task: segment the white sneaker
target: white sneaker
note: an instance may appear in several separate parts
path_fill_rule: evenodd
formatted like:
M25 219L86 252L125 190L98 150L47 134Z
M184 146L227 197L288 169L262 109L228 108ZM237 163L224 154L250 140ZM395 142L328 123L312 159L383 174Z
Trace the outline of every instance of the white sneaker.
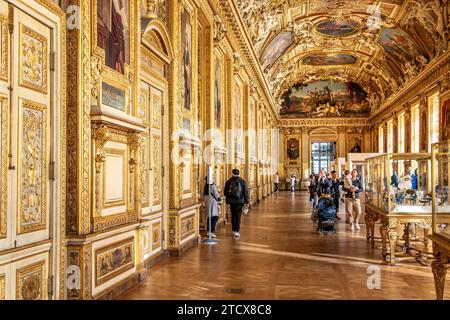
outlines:
M233 231L233 237L236 237L237 232Z
M350 226L350 230L353 231L355 230L355 225L352 223Z
M211 237L214 238L216 238L216 235L213 233L211 233Z
M240 238L240 233L239 232L235 232L234 237L238 238L239 236Z
M357 225L356 223L355 227L358 231L359 230L361 229L358 223Z

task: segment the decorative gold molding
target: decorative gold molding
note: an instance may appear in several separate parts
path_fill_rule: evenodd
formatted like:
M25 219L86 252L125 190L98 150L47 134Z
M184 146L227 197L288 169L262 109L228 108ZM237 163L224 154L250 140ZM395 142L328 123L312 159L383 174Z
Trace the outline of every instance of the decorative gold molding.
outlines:
M332 127L341 126L354 127L369 126L368 119L364 118L321 118L319 119L284 119L280 121L280 126L283 127Z
M8 98L5 96L0 96L1 116L1 122L0 126L1 130L1 152L0 157L1 157L0 180L1 184L0 213L0 239L6 238L7 234L7 210L8 180L8 158L9 136L9 107Z
M8 21L8 17L4 15L0 15L0 28L2 42L1 45L1 56L2 60L0 62L0 79L4 80L8 80L9 54L9 46L10 40L9 42Z

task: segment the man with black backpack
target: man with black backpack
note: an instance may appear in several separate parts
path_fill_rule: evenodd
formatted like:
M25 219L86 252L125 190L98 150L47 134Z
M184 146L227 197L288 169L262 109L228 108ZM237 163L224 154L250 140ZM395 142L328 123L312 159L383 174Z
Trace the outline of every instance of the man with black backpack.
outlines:
M232 170L233 176L226 182L224 190L224 194L226 198L226 203L230 205L230 210L232 214L232 221L233 237L240 237L240 228L241 214L244 206L249 206L250 199L248 189L246 183L240 176L240 171L237 169Z

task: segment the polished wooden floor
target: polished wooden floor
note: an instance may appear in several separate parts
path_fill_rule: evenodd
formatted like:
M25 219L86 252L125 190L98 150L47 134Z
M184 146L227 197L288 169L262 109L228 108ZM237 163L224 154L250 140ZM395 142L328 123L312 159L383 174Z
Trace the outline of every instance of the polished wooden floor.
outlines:
M315 231L315 226L310 220L310 208L306 193L281 192L270 196L254 207L249 215L243 217L240 239L233 239L231 235L231 225L220 226L217 233L220 244L213 246L200 244L178 258L172 258L150 269L148 277L144 283L122 294L118 299L318 299L435 299L434 283L430 267L421 266L415 262L404 261L395 266L389 266L381 264L381 252L378 245L372 249L366 242L365 227L356 232L347 231L345 221L339 221L337 233L332 235L320 234ZM367 286L368 268L373 266L381 268L381 289L370 290ZM448 293L445 298L450 299Z

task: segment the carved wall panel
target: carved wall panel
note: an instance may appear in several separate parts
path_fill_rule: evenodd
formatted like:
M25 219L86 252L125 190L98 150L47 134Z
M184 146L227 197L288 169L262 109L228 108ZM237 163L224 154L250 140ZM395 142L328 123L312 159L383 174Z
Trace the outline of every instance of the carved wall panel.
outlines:
M4 274L1 274L0 277L0 301L3 300L5 300L6 296L6 290L5 292L6 282L6 278Z
M44 93L44 94L48 92L48 67L49 69L48 60L49 55L48 46L48 38L45 36L20 23L19 25L20 31L19 40L20 38L19 49L20 59L19 66L19 85L25 87Z
M153 142L151 151L152 153L152 176L153 180L152 185L153 188L152 193L152 198L153 206L157 206L161 205L162 199L162 182L161 161L162 157L161 140L156 134L153 138Z
M94 182L95 190L94 203L95 213L93 218L94 222L94 230L98 231L117 226L137 219L137 215L134 209L135 189L135 179L138 177L135 172L136 165L139 155L137 145L139 145L137 136L104 126L97 126L94 132L95 155L94 176Z
M149 91L145 88L148 86L144 85L144 87L141 83L140 94L139 92L138 112L138 117L142 120L144 124L148 125L149 113Z
M47 284L46 263L45 261L41 261L21 268L16 271L16 300L45 300L47 292Z
M141 205L143 209L150 207L150 187L149 189L150 181L150 167L151 165L149 159L149 149L150 145L149 140L149 135L142 135L141 139L142 139L139 150L139 162L140 166L139 167L140 171L139 178L140 188L139 186L141 197ZM146 212L142 212L145 214Z
M181 218L180 225L180 237L181 241L182 241L194 234L195 234L195 215L185 217Z
M142 237L142 249L144 256L150 253L151 251L151 245L150 240L151 228L148 226L144 228L143 227L141 235Z
M18 167L18 174L19 180L18 193L19 197L18 204L18 234L32 232L46 228L47 214L47 179L49 158L47 147L48 141L47 130L49 123L47 113L47 106L29 101L22 101L19 123L20 132L19 153L20 164Z
M162 116L161 118L162 107L162 103L163 93L155 89L153 90L152 91L152 96L151 100L152 104L151 106L152 116L152 124L153 128L160 129L161 129L161 124Z
M151 250L154 251L155 251L161 248L162 244L161 241L162 235L161 222L159 219L158 222L154 222L151 226L152 226L151 243Z
M0 33L1 37L0 50L0 79L5 80L9 79L8 78L8 66L9 44L8 21L8 17L2 14L0 14Z
M114 244L100 248L95 251L95 284L98 286L131 269L135 267L135 249L134 238L129 238Z

